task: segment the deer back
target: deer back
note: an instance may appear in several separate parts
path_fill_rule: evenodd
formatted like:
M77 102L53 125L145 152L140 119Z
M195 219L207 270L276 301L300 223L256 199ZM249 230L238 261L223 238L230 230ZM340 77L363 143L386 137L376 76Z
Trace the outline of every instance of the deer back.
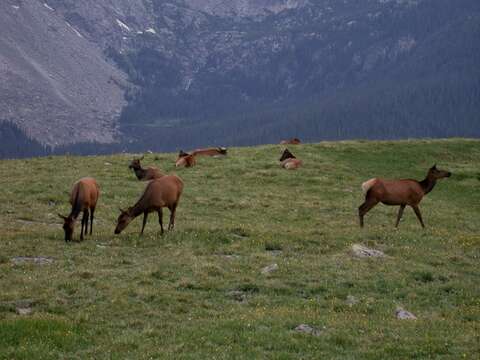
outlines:
M86 177L77 181L73 186L70 196L70 202L72 207L76 207L82 210L88 208L95 207L98 200L100 194L99 187L95 179L90 177Z
M226 155L228 149L219 147L217 148L213 148L197 149L192 152L192 155L207 156L211 156Z
M152 180L154 179L163 177L164 175L158 168L154 167L147 167L149 168L145 169L144 178L143 176L142 180Z
M163 207L168 207L177 203L183 190L183 182L177 175L165 175L163 177L153 180L148 184L146 189L136 206L144 210Z

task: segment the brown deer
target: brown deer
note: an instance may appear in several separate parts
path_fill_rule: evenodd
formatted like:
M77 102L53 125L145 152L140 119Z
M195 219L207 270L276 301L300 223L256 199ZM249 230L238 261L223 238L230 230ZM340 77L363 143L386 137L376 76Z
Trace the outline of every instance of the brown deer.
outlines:
M291 170L299 168L302 164L302 161L298 159L287 149L285 149L280 159L279 160L281 164L281 168L282 167L288 170Z
M289 144L293 145L297 145L301 143L300 139L296 138L292 138L287 140L283 140L279 143L283 145Z
M215 147L213 148L197 149L192 152L192 155L197 156L212 156L214 157L227 155L227 148L221 147Z
M84 234L87 235L88 229L88 220L90 214L90 235L92 235L93 223L95 208L100 194L99 187L95 179L90 177L85 177L74 183L70 196L70 204L73 206L70 213L67 217L60 214L57 215L65 221L63 227L65 235L65 241L67 242L72 240L75 223L80 213L83 212L80 240L84 240Z
M185 167L193 167L196 163L195 155L193 154L194 153L190 154L187 153L182 150L180 150L175 165L176 167L180 167L184 166Z
M362 184L362 188L365 194L365 202L359 208L359 212L360 226L363 227L364 223L363 219L365 214L380 202L386 205L398 205L400 206L395 227L398 227L400 220L407 205L412 207L422 227L425 227L420 210L418 206L424 196L432 191L438 180L452 175L451 172L437 169L435 165L428 170L426 178L420 181L410 179L392 180L388 180L377 178L370 179Z
M140 158L134 159L130 162L129 169L133 169L138 180L142 181L146 181L150 180L164 176L160 171L158 168L154 167L142 168L140 161L144 159L144 155Z
M121 213L118 218L116 227L115 234L120 234L135 217L144 214L141 235L142 235L147 221L148 213L155 211L158 213L161 234L164 234L162 208L167 207L170 211L170 220L168 230L173 230L174 226L176 209L183 189L183 182L178 176L172 175L167 175L149 182L140 198L135 205L125 210L120 209Z

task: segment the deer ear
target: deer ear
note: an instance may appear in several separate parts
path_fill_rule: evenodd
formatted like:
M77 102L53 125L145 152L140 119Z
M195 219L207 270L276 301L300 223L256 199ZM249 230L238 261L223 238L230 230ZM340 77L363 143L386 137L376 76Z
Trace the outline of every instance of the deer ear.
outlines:
M139 157L139 160L143 160L144 158L144 153L140 159Z
M433 169L438 169L436 167L436 163L435 163L432 168Z
M64 220L68 219L67 218L67 217L62 215L58 213L58 216Z

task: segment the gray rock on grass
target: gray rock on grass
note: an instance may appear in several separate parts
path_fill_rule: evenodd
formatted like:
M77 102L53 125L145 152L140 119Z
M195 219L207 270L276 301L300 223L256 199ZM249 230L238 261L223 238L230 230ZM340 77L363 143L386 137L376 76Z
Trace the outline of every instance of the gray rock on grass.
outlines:
M16 313L19 315L24 316L32 314L33 310L32 308L28 307L17 307L16 309Z
M29 315L33 313L33 308L35 301L31 299L22 299L14 302L13 305L14 305L16 314L23 316Z
M352 247L352 251L355 256L358 257L362 258L377 257L385 257L386 255L381 251L373 249L368 248L362 245L356 244L355 243Z
M359 303L359 301L356 297L352 295L348 295L345 301L346 304L351 307Z
M261 273L265 275L278 270L279 268L278 264L274 263L275 264L272 264L263 268L261 271Z
M417 317L412 313L403 309L402 307L397 307L395 312L397 319L402 320L417 320Z
M43 256L35 257L29 257L20 256L16 257L13 257L10 261L16 265L20 265L28 263L32 263L34 264L41 265L52 264L54 261L54 259L49 257L41 257Z
M323 332L319 329L311 326L307 324L301 324L296 327L295 327L294 331L301 333L309 334L313 336L320 336L322 333Z
M244 291L236 290L232 290L227 293L228 296L234 300L238 302L242 302L242 303L247 301L247 295Z
M277 257L275 256L279 256L282 255L283 251L281 250L267 250L268 254Z

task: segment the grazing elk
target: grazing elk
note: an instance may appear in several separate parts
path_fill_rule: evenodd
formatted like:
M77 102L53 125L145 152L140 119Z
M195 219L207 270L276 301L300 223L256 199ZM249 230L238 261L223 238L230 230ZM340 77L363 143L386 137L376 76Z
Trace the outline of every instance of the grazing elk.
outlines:
M197 156L212 156L214 157L227 155L227 148L223 147L215 147L213 148L197 149L192 152L192 155Z
M70 196L70 204L73 206L70 213L67 217L60 214L57 215L65 221L63 227L65 234L65 241L67 242L72 240L75 223L80 213L83 212L82 223L81 227L80 240L84 240L84 232L87 236L88 228L88 220L90 214L90 235L92 234L94 214L96 205L100 194L98 185L95 179L90 177L85 177L74 183Z
M167 207L170 211L170 220L168 230L173 230L174 226L176 209L183 189L183 182L178 176L172 175L167 175L149 182L140 198L135 205L125 210L120 209L121 213L118 218L116 227L115 234L120 234L135 217L144 214L141 234L143 234L149 212L157 211L162 235L164 231L163 224L162 208Z
M151 180L153 179L162 177L163 175L158 168L154 167L142 168L140 161L144 159L144 155L140 158L134 159L130 162L129 169L133 169L138 180L143 181Z
M279 160L281 163L281 167L282 167L289 170L296 169L302 165L302 161L298 159L287 149L285 149L280 159Z
M176 167L183 167L181 166L188 167L193 167L196 163L195 155L193 154L194 153L190 154L187 153L182 150L180 150L180 151L175 164Z
M432 191L438 179L452 176L451 172L437 169L435 165L428 170L426 178L420 181L410 179L392 180L388 180L377 178L373 178L363 183L362 188L365 195L365 202L359 208L359 212L360 226L363 227L364 223L363 219L365 214L380 202L386 205L400 205L395 227L398 227L400 220L407 205L412 207L422 227L425 227L422 218L420 210L418 206L424 196Z
M280 143L280 144L285 145L289 144L293 145L297 145L301 143L300 139L296 138L292 138L287 140L282 140Z

